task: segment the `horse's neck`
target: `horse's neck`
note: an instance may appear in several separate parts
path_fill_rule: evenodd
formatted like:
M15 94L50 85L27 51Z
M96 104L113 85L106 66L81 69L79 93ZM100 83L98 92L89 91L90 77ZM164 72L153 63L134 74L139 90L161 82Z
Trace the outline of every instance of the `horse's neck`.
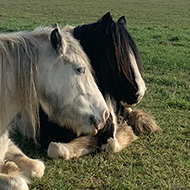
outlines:
M0 79L0 84L1 88L0 89L1 99L0 101L2 101L0 104L1 105L0 120L0 135L6 131L11 121L21 109L22 102L17 100L19 100L19 95L17 91L16 83L16 79L15 70L14 64L9 64L5 74L2 70L1 71L2 67L0 67L0 72L3 76L4 73L4 88L2 88L3 84L1 83L3 83ZM12 59L11 61L15 60L14 59L14 57L10 59ZM2 64L1 61L0 64Z
M17 99L7 97L6 99L5 106L6 104L6 109L4 110L2 110L0 124L0 136L6 131L8 130L8 127L10 123L12 120L21 109L21 103L17 101L15 100Z

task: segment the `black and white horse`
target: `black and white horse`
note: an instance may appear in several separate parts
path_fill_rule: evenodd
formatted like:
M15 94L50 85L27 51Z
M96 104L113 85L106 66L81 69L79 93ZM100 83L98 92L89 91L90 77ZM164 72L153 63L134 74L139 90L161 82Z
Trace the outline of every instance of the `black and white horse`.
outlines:
M140 99L144 96L145 90L146 90L145 83L142 76L142 67L137 47L133 39L127 30L126 25L126 21L124 16L120 17L117 22L113 21L113 20L109 12L98 21L94 23L75 27L73 30L73 36L78 39L84 50L91 62L92 67L95 73L96 81L104 97L108 95L116 101L117 108L117 112L121 106L121 102L131 105L138 103Z

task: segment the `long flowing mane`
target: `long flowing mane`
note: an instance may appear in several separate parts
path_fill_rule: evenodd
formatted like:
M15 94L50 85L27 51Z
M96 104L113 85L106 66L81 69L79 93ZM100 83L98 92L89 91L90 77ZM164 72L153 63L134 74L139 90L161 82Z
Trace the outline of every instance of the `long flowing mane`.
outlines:
M95 23L78 26L73 29L73 36L79 40L86 53L89 57L91 61L92 66L95 72L97 83L104 96L108 94L114 97L114 98L119 106L120 101L124 101L129 100L129 96L135 99L135 95L137 91L137 86L134 75L132 71L131 61L131 56L132 54L135 58L137 66L142 77L142 66L138 50L136 45L133 39L127 30L125 26L118 22L113 21L110 15L107 14L101 19ZM132 91L131 95L128 94L130 90Z
M37 94L36 89L36 79L37 65L40 52L39 51L39 45L37 39L31 36L42 35L43 32L39 29L31 32L20 32L8 34L0 34L0 76L1 74L0 83L0 100L1 98L0 105L2 110L6 111L6 101L5 101L7 94L8 96L9 85L16 85L15 88L21 98L22 96L22 101L31 118L32 123L34 130L32 131L36 131L36 126L39 126L39 110ZM14 75L16 80L14 84L10 84L11 75ZM3 120L1 112L0 114L1 121ZM47 34L43 36L47 36ZM36 136L34 133L34 137Z
M137 65L142 76L142 66L138 50L136 44L135 44L133 39L126 29L120 25L120 24L113 21L111 26L111 30L112 38L115 50L115 53L117 61L118 69L120 73L123 72L127 79L135 86L133 78L131 71L131 62L129 52L130 54L130 50L134 55L135 56ZM106 50L108 48L107 46ZM127 63L129 64L126 64Z

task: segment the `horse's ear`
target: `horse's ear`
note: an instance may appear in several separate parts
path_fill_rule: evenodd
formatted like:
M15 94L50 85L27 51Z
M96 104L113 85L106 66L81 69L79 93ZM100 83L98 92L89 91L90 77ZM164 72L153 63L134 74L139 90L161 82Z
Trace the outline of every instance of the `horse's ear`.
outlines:
M101 22L102 20L102 25L105 30L108 30L112 22L112 18L110 12L108 12L102 17Z
M54 28L59 28L58 23L56 23L51 27Z
M53 47L56 51L57 53L61 53L63 49L62 46L62 38L60 34L59 29L57 26L52 32L50 36L50 39Z
M126 18L125 20L125 16L123 16L119 18L117 22L118 23L122 25L124 27L126 27L127 23Z

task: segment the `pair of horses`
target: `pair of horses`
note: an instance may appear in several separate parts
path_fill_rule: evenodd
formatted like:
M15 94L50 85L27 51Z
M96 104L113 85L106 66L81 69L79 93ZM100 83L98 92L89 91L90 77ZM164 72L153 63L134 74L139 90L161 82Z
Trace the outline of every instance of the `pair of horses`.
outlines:
M77 145L81 143L81 138L89 139L89 143L94 140L94 144L105 144L96 139L104 139L112 148L113 141L117 135L117 120L108 97L108 103L106 103L103 96L110 95L115 100L117 107L117 112L121 112L120 106L120 102L126 102L131 105L138 102L144 96L145 87L139 67L138 60L138 53L135 44L124 26L126 23L124 17L120 18L116 24L113 20L108 12L102 19L92 25L82 26L75 29L60 30L56 25L55 28L42 27L30 32L20 32L0 35L0 105L1 109L0 116L0 189L28 190L27 177L41 177L44 172L45 166L40 160L30 159L9 139L8 133L9 129L8 126L14 117L24 108L27 112L30 119L34 138L36 137L37 129L44 114L52 121L62 126L67 126L78 135L81 134L94 134L95 136L80 137ZM103 61L91 51L93 43L98 43L97 48L103 50L96 53L100 54ZM85 43L84 36L92 42L84 48ZM97 81L94 80L91 67L93 67ZM55 149L52 147L57 144L51 144L50 153ZM83 50L77 41L74 37L80 40ZM87 30L88 26L91 31L87 37ZM115 74L108 75L110 71L116 71ZM94 66L97 62L106 64ZM85 149L83 149L80 155L85 154ZM89 56L92 66L90 64L86 54ZM108 47L113 48L109 53ZM108 134L105 139L103 134ZM97 34L101 38L95 38ZM86 33L82 34L83 28ZM130 66L125 67L127 62ZM39 107L41 113L39 118ZM94 29L94 36L91 34ZM113 84L118 88L114 89ZM105 50L106 42L108 46ZM95 59L94 63L91 58ZM113 93L109 92L110 88ZM109 58L109 62L105 61ZM121 84L117 84L119 80ZM110 149L107 145L106 149Z
M146 89L142 74L142 67L138 50L132 38L126 28L127 23L124 16L120 17L117 22L114 22L109 12L107 13L97 22L90 24L75 27L75 28L68 26L64 29L72 34L80 43L91 62L95 75L97 84L106 100L108 106L111 113L103 129L99 131L96 136L84 136L80 137L66 126L64 128L57 122L48 118L44 111L40 110L40 114L41 130L37 140L47 152L50 158L60 158L69 159L75 157L79 157L102 148L108 151L119 151L127 146L137 138L135 134L150 133L160 130L152 116L140 110L132 111L130 107L139 102L144 95ZM122 122L117 120L118 116L122 116Z
M144 81L142 77L142 68L139 56L138 50L132 38L126 29L126 22L125 17L119 18L117 22L113 21L110 13L106 13L98 22L80 26L74 28L70 27L67 27L63 29L73 34L72 35L79 41L85 52L88 56L95 74L96 82L100 90L105 98L108 94L115 102L117 115L123 108L120 102L124 102L130 105L136 104L144 95L146 89ZM56 124L58 122L51 121L41 109L40 114L41 131L38 140L44 149L47 149L49 144L51 141L58 142L69 142L78 136L77 134L64 128L63 128Z

